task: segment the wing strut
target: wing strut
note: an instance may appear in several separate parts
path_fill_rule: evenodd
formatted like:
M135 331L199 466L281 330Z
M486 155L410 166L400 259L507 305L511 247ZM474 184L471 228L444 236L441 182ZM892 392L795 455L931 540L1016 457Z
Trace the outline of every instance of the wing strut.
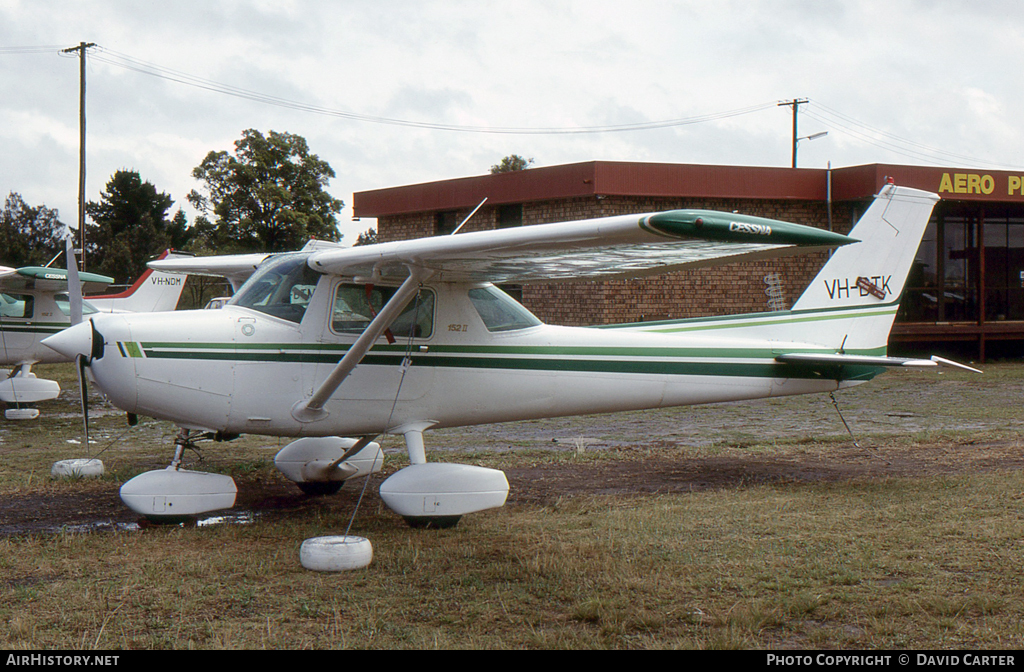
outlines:
M292 415L296 420L306 423L321 420L329 415L322 407L336 391L351 372L359 363L381 335L387 330L419 288L420 283L426 278L427 273L421 269L410 267L410 275L377 314L324 381L313 393L309 399L300 401L292 408Z

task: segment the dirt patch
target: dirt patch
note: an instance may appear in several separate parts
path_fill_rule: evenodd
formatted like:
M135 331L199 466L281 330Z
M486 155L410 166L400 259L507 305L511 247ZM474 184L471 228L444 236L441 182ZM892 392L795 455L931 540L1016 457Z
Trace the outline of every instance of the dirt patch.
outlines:
M698 458L658 458L587 465L551 465L506 469L511 486L510 501L546 504L561 497L585 494L596 495L617 495L673 493L764 485L860 481L900 477L925 477L996 470L1024 470L1024 450L1017 441L992 443L929 444L897 449L887 449L882 453L856 448L828 456L791 452L768 456L721 456Z
M622 458L516 467L505 469L510 485L509 504L546 505L567 497L586 495L632 496L766 485L867 481L898 477L928 478L933 476L1024 469L1024 452L1019 441L916 444L875 449L832 449L828 454L797 449L766 455L731 454L706 457L625 454ZM24 494L11 494L0 498L0 535L56 532L61 529L98 530L137 526L140 519L120 502L117 483L85 480ZM350 513L362 492L362 480L349 483L335 496L309 498L281 476L236 476L239 492L234 511L253 516L306 516L317 511ZM377 511L380 476L376 476L366 489L363 511Z

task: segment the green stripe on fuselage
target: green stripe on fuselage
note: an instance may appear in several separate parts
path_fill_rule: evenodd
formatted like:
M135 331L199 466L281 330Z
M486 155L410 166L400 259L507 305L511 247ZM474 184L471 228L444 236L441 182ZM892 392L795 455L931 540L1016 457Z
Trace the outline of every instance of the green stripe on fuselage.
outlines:
M574 346L486 345L443 345L422 343L430 348L423 352L415 342L411 350L407 344L375 345L360 364L378 366L399 366L407 354L415 365L443 368L490 369L498 371L527 370L630 374L709 375L842 380L869 379L885 370L881 367L840 365L808 365L773 361L782 351L771 347L749 348ZM159 359L316 364L336 364L351 346L347 344L245 343L197 343L146 342L138 344L145 354L131 355ZM873 307L824 309L795 312L784 311L650 323L641 330L647 333L672 333L809 322L891 314L897 310L898 302ZM884 347L846 351L851 355L886 355ZM835 349L823 348L801 348L798 352L834 354ZM641 324L607 325L596 329L637 329Z
M49 336L68 328L71 323L18 323L12 322L7 319L2 319L0 322L0 329L5 332L11 332L21 334L43 334Z
M879 367L853 366L815 366L774 362L775 353L768 349L761 350L674 348L642 348L519 346L432 346L429 353L415 351L408 355L414 365L445 368L488 369L499 371L528 371L670 375L831 379L870 378L884 370ZM348 344L304 346L293 344L253 344L248 347L235 349L232 344L161 343L125 344L130 356L158 359L313 364L336 364L348 348ZM376 346L362 359L361 366L399 366L408 353L407 348L398 346ZM128 346L142 347L141 354Z
M869 307L824 309L802 311L783 311L723 316L715 316L674 320L597 325L591 328L606 330L635 330L647 333L674 334L697 331L732 329L756 326L798 324L841 319L860 318L894 315L898 311L899 302Z

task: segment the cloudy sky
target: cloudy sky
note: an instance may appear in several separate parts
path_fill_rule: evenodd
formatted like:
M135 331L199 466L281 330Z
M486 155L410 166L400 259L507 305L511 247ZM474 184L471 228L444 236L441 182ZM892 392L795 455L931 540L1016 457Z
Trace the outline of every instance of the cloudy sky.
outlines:
M87 62L87 198L95 201L116 169L135 169L194 217L184 196L199 185L189 174L210 150L230 150L245 128L298 133L337 173L328 190L346 203L341 227L349 244L374 221L351 222L352 192L478 174L511 153L534 159L537 166L596 160L789 166L792 110L777 103L800 98L800 136L829 131L826 137L800 142L799 165L805 167L898 163L1024 171L1024 4L1017 0L965 1L664 0L359 1L337 0L0 0L0 197L18 191L29 204L59 208L63 222L77 221L79 60L59 50L92 41Z

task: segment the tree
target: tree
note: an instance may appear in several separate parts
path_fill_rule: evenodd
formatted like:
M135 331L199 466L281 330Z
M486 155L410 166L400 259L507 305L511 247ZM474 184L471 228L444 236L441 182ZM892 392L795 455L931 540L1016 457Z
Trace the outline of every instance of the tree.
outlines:
M189 202L203 214L196 221L197 231L208 238L209 245L223 252L273 252L298 249L310 238L336 241L340 239L336 216L345 204L332 196L325 191L330 178L336 176L329 164L310 152L306 141L302 136L271 131L267 137L255 129L243 131L241 140L235 142L235 153L211 151L191 175L203 183L207 194L194 190L188 196Z
M356 242L353 246L359 246L375 244L378 242L378 238L376 229L371 227L364 232L359 234Z
M516 154L512 154L503 158L499 164L492 165L490 169L490 174L495 174L521 171L526 169L534 163L534 158L526 159Z
M45 265L65 249L64 240L67 226L58 220L58 211L41 205L36 207L29 206L18 193L10 192L0 215L0 264L13 267L33 265Z
M188 233L184 213L179 209L173 220L168 220L167 213L174 201L168 194L159 192L153 184L142 180L138 172L133 170L118 170L109 180L99 202L88 202L85 209L92 221L86 233L87 257L89 270L112 276L118 284L133 281L145 271L147 262L168 248L182 249L187 243Z

